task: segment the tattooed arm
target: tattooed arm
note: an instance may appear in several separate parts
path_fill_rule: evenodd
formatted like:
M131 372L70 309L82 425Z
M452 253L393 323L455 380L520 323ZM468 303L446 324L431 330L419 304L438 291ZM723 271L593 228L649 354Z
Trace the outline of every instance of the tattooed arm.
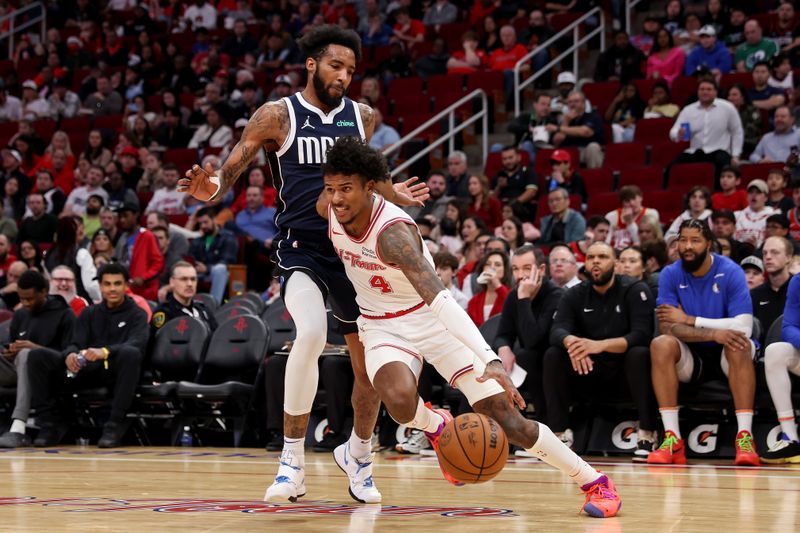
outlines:
M264 103L252 116L243 131L240 141L236 144L220 169L215 169L208 163L205 169L195 164L178 183L178 191L188 193L200 200L206 201L223 196L234 184L242 172L246 169L262 148L273 150L279 147L289 124L288 110L284 101Z
M375 112L371 107L360 102L358 105L365 134L366 141L369 142L374 134L375 126Z
M380 235L378 243L379 256L383 261L400 269L425 302L451 334L467 346L485 365L499 359L483 338L477 327L444 286L438 277L432 265L425 257L422 250L423 244L413 224L400 222L386 227Z

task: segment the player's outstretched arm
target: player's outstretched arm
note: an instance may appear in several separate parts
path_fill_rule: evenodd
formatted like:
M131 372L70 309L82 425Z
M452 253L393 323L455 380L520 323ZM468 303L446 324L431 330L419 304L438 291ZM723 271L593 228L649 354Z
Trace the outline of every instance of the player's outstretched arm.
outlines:
M466 313L455 301L451 294L444 286L438 277L433 267L426 259L422 251L423 243L412 225L400 222L389 226L381 233L378 244L379 255L382 260L401 269L404 274L425 302L449 331L454 336L472 351L485 364L500 359L483 338L480 332Z
M288 129L289 117L285 102L278 101L265 103L252 115L243 132L240 141L236 144L220 169L215 169L208 163L204 169L195 164L178 183L178 191L187 193L202 201L209 201L222 196L231 188L241 174L249 165L261 149L273 144L276 148L282 132Z

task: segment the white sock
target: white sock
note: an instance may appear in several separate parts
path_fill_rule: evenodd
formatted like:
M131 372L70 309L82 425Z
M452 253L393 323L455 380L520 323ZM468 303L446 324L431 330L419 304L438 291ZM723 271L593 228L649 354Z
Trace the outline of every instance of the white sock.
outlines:
M738 429L737 433L742 431L746 431L752 433L752 426L753 414L754 414L752 409L743 409L741 410L737 410L735 411L737 422Z
M532 447L527 450L531 454L566 474L581 487L600 478L601 474L582 459L557 438L547 425L538 423L539 437Z
M659 408L660 413L665 430L666 431L672 431L678 439L681 439L678 416L679 411L678 407L669 407L667 408Z
M285 462L293 466L304 467L304 438L292 438L284 437L284 444L281 456L281 461Z
M25 434L26 422L22 420L14 419L11 426L10 431L16 433Z
M353 428L349 441L350 455L355 458L361 458L371 454L371 438L363 440L356 434Z
M426 406L421 398L418 398L418 405L413 419L405 424L406 426L424 431L428 433L434 433L437 431L444 421L443 417Z
M788 411L780 411L777 413L779 422L783 432L790 440L795 442L800 441L798 437L798 432L793 409Z

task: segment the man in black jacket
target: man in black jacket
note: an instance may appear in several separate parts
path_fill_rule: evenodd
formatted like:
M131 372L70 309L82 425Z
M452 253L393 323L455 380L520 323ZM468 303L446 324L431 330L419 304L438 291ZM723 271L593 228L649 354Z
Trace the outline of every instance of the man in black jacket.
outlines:
M554 315L564 291L545 277L546 264L537 262L534 246L527 244L517 248L512 259L512 271L516 284L516 290L510 292L505 300L497 332L493 346L502 360L506 372L511 375L515 363L523 368L528 374L520 390L532 396L537 420L544 422L546 418L546 403L543 391L542 377L544 352L549 348L549 337ZM520 348L513 350L518 340Z
M58 444L66 429L56 416L56 397L53 393L57 383L68 381L71 388L80 388L114 381L110 420L105 424L98 446L104 448L118 447L126 430L125 415L133 399L148 338L147 314L126 294L129 275L124 267L116 263L109 263L100 268L98 272L102 301L85 309L77 319L71 341L61 353L45 350L32 350L29 356L29 380L42 429L34 442L34 446L52 446Z
M634 458L645 459L654 448L657 421L655 398L651 382L649 345L653 335L655 301L646 283L622 276L614 276L615 258L613 249L606 243L599 242L591 245L586 252L585 266L589 280L566 291L559 304L550 336L551 347L546 351L544 358L544 387L548 412L548 423L562 440L570 444L574 437L569 427L569 404L572 390L588 391L595 398L603 398L616 388L626 386L620 383L623 374L639 411L638 445Z
M48 296L49 284L42 274L33 270L28 270L20 276L16 286L22 307L15 312L10 324L9 335L10 344L4 347L0 361L0 385L17 388L15 409L12 414L12 425L9 431L0 436L0 448L12 448L30 446L30 438L25 433L25 426L30 408L30 388L27 376L28 368L27 363L30 352L39 349L58 354L70 339L75 321L75 315L65 300L59 295Z
M211 282L211 293L220 305L226 291L229 275L226 265L236 263L238 251L238 242L232 233L219 227L214 220L214 212L209 208L203 208L197 212L196 220L203 235L191 241L190 246L190 254L196 261L195 266L201 280Z
M151 324L154 335L162 326L174 318L182 316L194 317L207 325L210 331L214 331L218 325L214 316L205 306L203 302L194 298L197 292L197 272L194 266L185 261L179 261L171 268L168 294L164 303L160 304L153 314Z

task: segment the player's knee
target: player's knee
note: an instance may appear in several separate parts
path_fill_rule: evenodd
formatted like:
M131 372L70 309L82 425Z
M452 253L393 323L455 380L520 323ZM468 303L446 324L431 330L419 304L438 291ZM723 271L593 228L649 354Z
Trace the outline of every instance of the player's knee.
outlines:
M765 358L764 360L766 372L783 371L787 369L789 357L794 349L791 344L784 342L777 342L767 346L765 350Z
M680 348L677 339L670 335L659 335L652 340L650 344L650 353L651 361L655 364L673 364L677 355L679 354Z
M748 363L751 367L753 362L751 346L749 344L744 350L731 348L726 346L723 351L724 355L730 365L748 365Z
M398 388L391 388L382 395L383 401L392 418L397 422L401 424L407 424L415 418L418 403L416 396L408 391L403 391Z
M318 358L325 346L327 339L327 331L323 328L298 328L295 341L295 345L305 353ZM294 355L294 349L291 354Z

